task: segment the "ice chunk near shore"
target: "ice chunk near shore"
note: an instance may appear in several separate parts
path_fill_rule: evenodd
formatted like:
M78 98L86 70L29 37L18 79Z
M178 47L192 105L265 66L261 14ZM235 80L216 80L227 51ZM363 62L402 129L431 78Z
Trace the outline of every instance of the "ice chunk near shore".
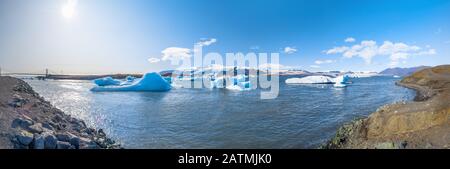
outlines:
M330 84L334 83L333 80L333 78L325 76L306 76L308 77L298 78L290 78L285 81L285 83L290 84Z
M153 72L154 73L149 73L145 74L142 78L130 84L123 85L107 86L97 86L91 89L91 91L99 92L103 92L124 91L167 91L171 89L171 85L157 73Z
M103 78L96 79L95 78L94 83L99 86L104 86L119 85L123 82L122 81L114 79L111 77L105 77Z

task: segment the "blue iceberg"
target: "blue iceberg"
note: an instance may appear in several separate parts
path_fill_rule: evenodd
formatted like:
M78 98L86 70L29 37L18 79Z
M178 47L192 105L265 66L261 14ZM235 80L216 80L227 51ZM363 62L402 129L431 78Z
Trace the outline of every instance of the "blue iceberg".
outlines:
M144 75L141 79L137 79L131 82L131 84L127 79L126 83L120 83L116 85L98 85L98 83L94 81L98 86L95 87L91 89L91 91L100 92L121 91L167 91L171 89L171 85L163 78L157 73L153 72L154 73L148 73ZM107 84L105 83L99 83L102 84ZM116 80L120 82L122 81L118 80ZM112 80L116 81L115 79Z
M334 80L334 87L339 87L337 88L346 87L346 83L348 82L349 76L347 75L343 75L336 77Z
M111 77L105 77L103 78L96 79L95 78L94 83L99 86L104 86L119 85L123 82L122 81L114 79Z
M220 77L216 78L213 80L211 80L210 85L211 88L225 88L231 90L243 91L246 90L251 90L251 85L250 81L246 81L246 78L248 78L248 76L242 75L237 75L239 76L228 77L228 79L231 84L226 84L227 80L226 82L227 77Z

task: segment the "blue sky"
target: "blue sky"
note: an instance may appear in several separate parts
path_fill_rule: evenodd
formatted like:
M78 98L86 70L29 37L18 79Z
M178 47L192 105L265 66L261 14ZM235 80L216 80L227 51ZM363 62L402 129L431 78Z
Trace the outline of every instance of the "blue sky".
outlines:
M48 68L55 73L138 73L168 69L170 64L162 60L165 49L192 49L193 45L201 41L217 40L203 48L204 52L217 52L223 54L229 52L280 52L280 65L315 71L337 70L378 71L393 66L406 67L422 65L431 65L450 64L450 1L446 0L301 0L179 0L79 0L75 1L57 0L1 0L0 5L0 66L4 70L12 72L38 72ZM148 58L155 58L154 63L149 63Z

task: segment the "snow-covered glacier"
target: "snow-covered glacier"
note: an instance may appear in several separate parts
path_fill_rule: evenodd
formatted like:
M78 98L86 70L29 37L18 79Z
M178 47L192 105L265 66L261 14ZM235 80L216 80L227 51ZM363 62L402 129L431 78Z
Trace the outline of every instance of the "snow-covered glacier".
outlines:
M110 78L111 77L93 80L98 85L90 90L96 92L120 91L167 91L171 89L171 86L168 81L167 81L163 78L157 73L153 72L154 73L149 73L145 74L142 78L138 79L132 78L128 78L124 81L119 80Z

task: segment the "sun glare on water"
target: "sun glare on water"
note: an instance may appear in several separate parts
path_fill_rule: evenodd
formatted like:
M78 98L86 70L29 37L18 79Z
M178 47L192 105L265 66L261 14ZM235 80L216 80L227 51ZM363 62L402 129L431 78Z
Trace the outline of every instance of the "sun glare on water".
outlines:
M62 6L62 10L61 11L64 18L69 19L74 17L76 13L76 9L75 9L77 4L77 0L67 0L67 2Z

